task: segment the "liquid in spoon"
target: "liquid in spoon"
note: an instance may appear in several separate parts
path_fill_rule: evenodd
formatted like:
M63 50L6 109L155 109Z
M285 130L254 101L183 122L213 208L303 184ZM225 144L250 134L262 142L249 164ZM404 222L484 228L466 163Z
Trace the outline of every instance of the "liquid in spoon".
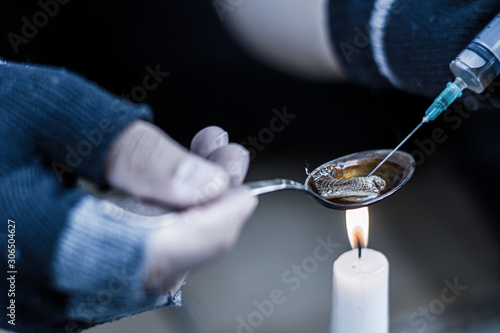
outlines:
M366 167L359 165L351 166L344 169L343 165L333 164L324 166L310 174L311 178L311 184L314 191L324 199L335 202L363 202L377 197L384 193L387 186L386 180L378 175L373 175L367 176Z

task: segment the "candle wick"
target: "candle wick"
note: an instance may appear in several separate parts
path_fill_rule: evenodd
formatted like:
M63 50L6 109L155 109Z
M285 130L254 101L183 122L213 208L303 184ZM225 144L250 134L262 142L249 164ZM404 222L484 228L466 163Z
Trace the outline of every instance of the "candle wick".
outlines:
M361 258L361 254L362 248L360 240L358 235L355 235L355 240L358 250L358 258Z

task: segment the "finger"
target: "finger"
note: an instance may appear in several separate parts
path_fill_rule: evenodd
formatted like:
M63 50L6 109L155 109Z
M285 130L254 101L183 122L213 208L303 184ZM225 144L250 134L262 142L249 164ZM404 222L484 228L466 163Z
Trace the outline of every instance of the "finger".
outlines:
M218 149L213 152L208 156L208 160L212 161L223 167L225 171L229 174L231 184L238 184L242 183L247 173L249 165L250 157L248 150L242 146L233 142L228 145Z
M143 121L135 121L122 132L112 146L106 170L106 178L111 185L137 196L153 199L175 207L186 207L209 201L223 193L229 184L229 175L221 167L190 152L167 135L158 127Z
M168 276L177 276L181 273L200 266L218 258L232 248L236 241L243 226L257 205L257 199L251 195L248 189L242 187L227 191L224 196L214 201L208 206L195 208L178 216L184 223L177 223L171 226L152 233L148 242L148 253L146 261L147 273L146 285L153 288L162 287L162 281L169 280Z
M190 150L194 153L206 158L213 152L218 149L227 145L229 141L228 137L228 133L222 129L216 126L211 126L205 128L196 134L192 140Z
M192 269L210 261L216 259L231 249L235 243L243 226L254 210L257 204L257 198L252 196L247 188L240 187L229 191L223 196L208 206L194 208L182 215L184 223L177 225L187 236L183 239L184 248L181 260L178 265L180 267L184 266L182 270Z

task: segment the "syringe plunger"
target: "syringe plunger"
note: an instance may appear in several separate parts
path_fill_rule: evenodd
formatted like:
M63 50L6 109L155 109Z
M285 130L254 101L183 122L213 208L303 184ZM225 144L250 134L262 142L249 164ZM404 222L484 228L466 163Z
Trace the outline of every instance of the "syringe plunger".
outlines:
M500 12L450 64L450 71L458 78L462 78L468 89L476 93L482 93L486 88L500 73L500 43L499 39L500 33Z

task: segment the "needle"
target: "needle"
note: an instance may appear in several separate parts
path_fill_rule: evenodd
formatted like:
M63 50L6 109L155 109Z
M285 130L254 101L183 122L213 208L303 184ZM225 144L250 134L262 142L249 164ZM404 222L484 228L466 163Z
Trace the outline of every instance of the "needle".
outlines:
M462 90L466 89L466 85L462 79L457 77L453 83L449 82L446 87L434 101L430 107L426 111L421 123L388 155L372 170L368 176L372 176L377 169L384 163L420 128L423 124L435 119L445 110L449 107L449 105L462 95Z
M376 170L390 158L406 141L424 124L424 121L422 121L406 138L402 140L400 144L389 154L372 170L368 176L372 176Z

